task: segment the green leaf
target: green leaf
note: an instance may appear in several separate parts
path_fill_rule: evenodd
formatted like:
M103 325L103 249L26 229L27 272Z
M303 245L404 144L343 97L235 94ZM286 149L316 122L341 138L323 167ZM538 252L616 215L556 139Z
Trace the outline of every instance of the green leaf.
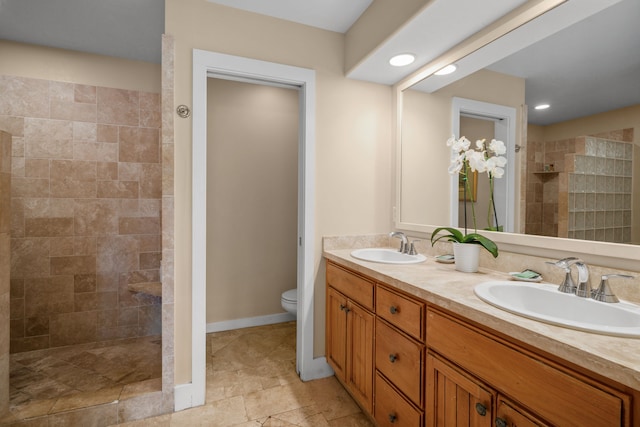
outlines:
M495 259L498 255L498 247L493 241L482 235L477 233L470 233L465 235L458 229L450 227L438 227L433 232L431 238L432 246L441 239L445 239L449 241L468 244L478 244L485 248ZM438 234L443 231L449 234Z
M444 238L449 241L462 242L463 236L462 232L454 228L448 227L439 227L434 230L432 234L431 239L432 246L438 241ZM446 231L450 234L445 234L440 236L436 238L436 236L442 231Z
M463 243L472 243L479 244L484 247L487 251L491 253L495 259L498 255L498 248L496 244L491 240L477 233L470 233L465 236Z

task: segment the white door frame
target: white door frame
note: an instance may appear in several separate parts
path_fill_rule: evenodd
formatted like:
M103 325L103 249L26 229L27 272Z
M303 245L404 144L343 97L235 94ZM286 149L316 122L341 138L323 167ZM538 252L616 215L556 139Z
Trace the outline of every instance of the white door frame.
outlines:
M315 71L307 69L224 54L193 49L193 62L192 209L192 381L189 388L180 391L180 405L176 395L176 409L203 405L205 400L206 372L206 227L207 130L207 79L209 74L213 74L286 85L298 87L300 95L299 156L298 179L298 229L297 282L298 298L296 368L302 379L307 380L332 374L324 358L313 359L314 279L314 233L315 169Z
M452 101L452 134L459 138L460 128L460 116L465 114L483 119L495 121L495 138L503 141L507 149L506 157L507 161L504 178L496 181L496 191L494 196L497 211L505 214L504 232L515 232L515 212L516 208L515 193L515 181L516 113L516 108L506 106L462 98L454 97ZM454 227L458 227L458 174L450 176L451 209L450 224Z

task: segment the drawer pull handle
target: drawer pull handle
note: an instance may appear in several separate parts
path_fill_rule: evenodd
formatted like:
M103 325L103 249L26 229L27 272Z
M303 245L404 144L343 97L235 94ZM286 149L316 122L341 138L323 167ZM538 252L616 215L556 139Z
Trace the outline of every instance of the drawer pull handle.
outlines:
M475 408L477 413L481 416L485 416L487 412L487 410L486 406L481 403L476 403ZM496 420L496 425L497 423L497 418Z
M390 354L389 357L390 362L393 363L398 359L398 356L395 354Z
M397 416L394 414L389 414L388 417L390 423L395 423L397 419Z
M496 427L507 427L507 423L504 419L500 418L496 418L495 423Z
M390 307L390 312L391 314L395 314L399 311L397 307L393 306Z

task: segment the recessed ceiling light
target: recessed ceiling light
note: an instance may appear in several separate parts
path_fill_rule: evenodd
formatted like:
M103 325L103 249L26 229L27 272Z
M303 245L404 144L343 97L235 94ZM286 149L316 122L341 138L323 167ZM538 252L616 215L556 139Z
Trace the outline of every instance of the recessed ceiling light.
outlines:
M540 104L533 107L537 110L542 110L550 108L550 105L548 104Z
M434 73L434 74L439 76L446 75L450 74L456 71L457 67L456 65L452 64L450 64L441 69Z
M407 53L403 54L396 55L389 60L389 62L392 66L396 66L399 67L408 65L414 62L415 60L415 55Z

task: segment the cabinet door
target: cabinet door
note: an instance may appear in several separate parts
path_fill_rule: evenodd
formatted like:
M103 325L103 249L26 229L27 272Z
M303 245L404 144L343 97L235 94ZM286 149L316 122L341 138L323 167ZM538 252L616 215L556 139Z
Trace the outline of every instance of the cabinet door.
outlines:
M348 300L347 305L348 309L347 320L347 350L346 355L347 359L346 380L347 385L351 390L353 395L368 412L372 412L373 387L374 327L374 315L367 310Z
M427 417L427 426L434 427L491 427L494 416L492 412L495 395L474 378L463 373L445 361L440 359L432 354L427 354L427 403L426 407Z
M496 414L495 427L550 427L551 425L539 419L522 408L518 405L505 399L501 395L498 399L498 404Z
M346 335L347 327L347 301L344 296L330 287L327 287L326 316L326 356L328 362L335 372L336 377L343 381L345 380L346 370L346 348L347 339Z

